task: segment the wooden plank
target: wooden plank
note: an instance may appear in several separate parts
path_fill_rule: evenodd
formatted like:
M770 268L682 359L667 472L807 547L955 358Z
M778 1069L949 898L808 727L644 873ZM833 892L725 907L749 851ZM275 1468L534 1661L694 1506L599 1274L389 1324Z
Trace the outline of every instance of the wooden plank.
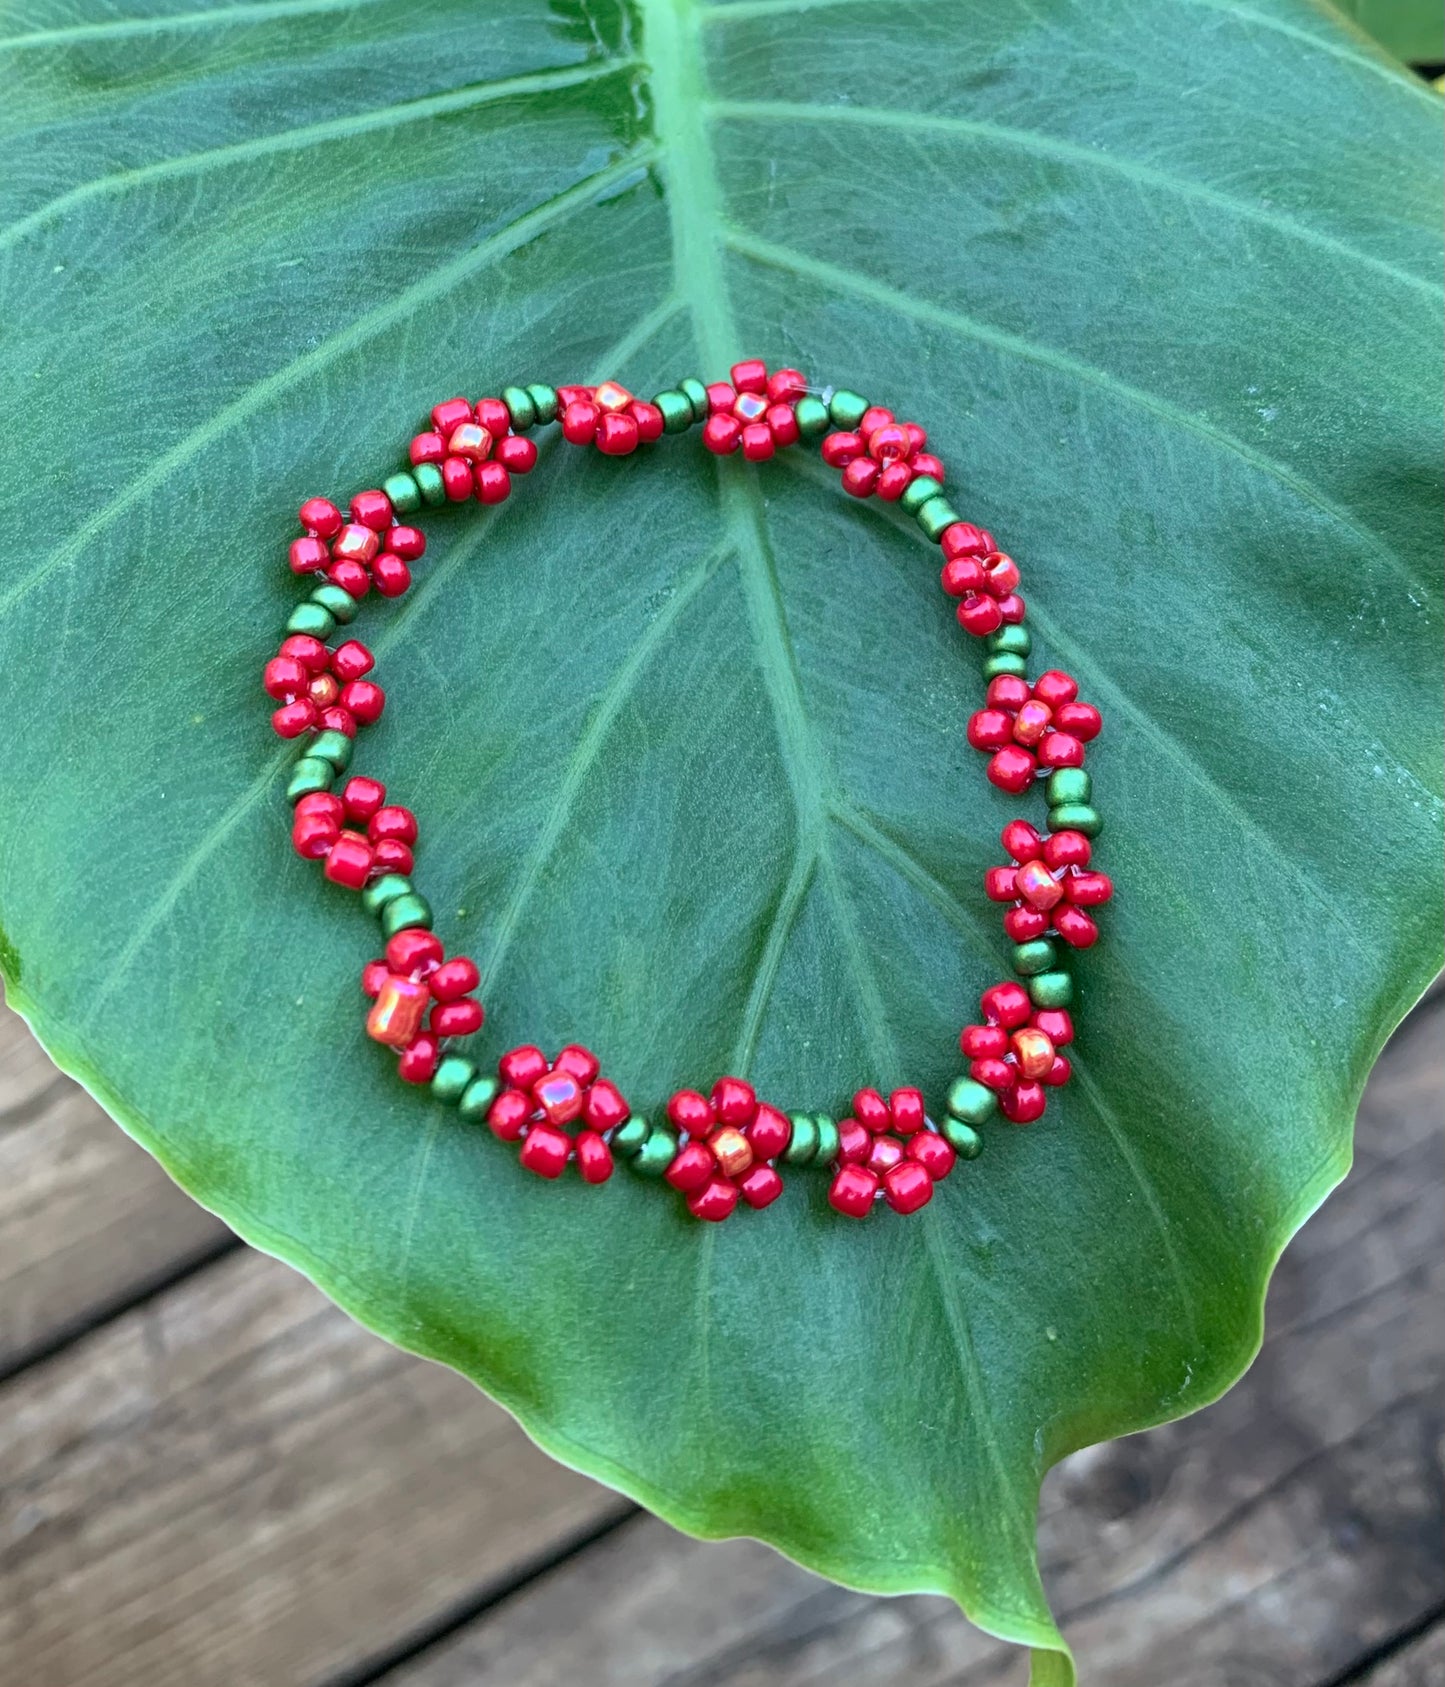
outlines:
M380 1653L465 1598L630 1506L534 1450L511 1419L456 1374L401 1354L357 1327L284 1265L243 1249L9 1382L0 1395L0 1679L41 1687L270 1687L324 1680Z
M1211 1687L1327 1681L1445 1599L1439 1544L1445 1525L1439 1458L1445 1331L1438 1316L1445 1211L1438 1100L1445 1063L1438 1006L1402 1031L1372 1081L1360 1117L1356 1170L1288 1252L1270 1296L1269 1337L1259 1362L1230 1397L1197 1417L1075 1456L1050 1477L1040 1521L1044 1570L1087 1681L1121 1687ZM800 1687L974 1687L1026 1679L1023 1659L969 1628L949 1603L935 1598L875 1599L830 1586L751 1541L708 1546L685 1540L651 1518L639 1518L383 1679L385 1687L543 1687L573 1679L604 1687Z
M16 1014L0 1004L0 1377L192 1263L210 1257L229 1235L224 1225L185 1196L150 1157L120 1131L82 1089L54 1069Z

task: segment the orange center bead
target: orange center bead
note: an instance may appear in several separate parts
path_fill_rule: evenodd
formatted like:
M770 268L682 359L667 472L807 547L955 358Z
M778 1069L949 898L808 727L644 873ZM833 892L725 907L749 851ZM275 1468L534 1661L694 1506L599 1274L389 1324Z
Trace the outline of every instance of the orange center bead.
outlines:
M1029 1080L1040 1080L1051 1070L1055 1057L1055 1046L1044 1032L1033 1028L1025 1027L1013 1033L1009 1043L1017 1061L1020 1072Z
M737 1177L749 1169L753 1162L753 1151L745 1135L735 1127L722 1127L708 1139L708 1146L711 1150L721 1171L728 1177Z
M1040 912L1045 912L1057 905L1065 894L1063 886L1058 882L1043 861L1036 860L1026 863L1018 869L1015 879L1015 886L1018 896Z
M610 380L604 382L595 389L594 402L604 412L613 413L625 410L633 401L633 395L618 382Z
M559 1126L570 1122L578 1117L583 1110L584 1100L582 1088L575 1077L567 1071L553 1071L533 1085L532 1095L550 1123Z
M1019 744L1032 745L1040 740L1052 721L1052 712L1048 705L1032 699L1020 708L1015 719L1013 737Z
M405 1047L412 1042L420 1030L430 998L428 985L392 973L384 981L367 1016L366 1031L373 1039L388 1046Z

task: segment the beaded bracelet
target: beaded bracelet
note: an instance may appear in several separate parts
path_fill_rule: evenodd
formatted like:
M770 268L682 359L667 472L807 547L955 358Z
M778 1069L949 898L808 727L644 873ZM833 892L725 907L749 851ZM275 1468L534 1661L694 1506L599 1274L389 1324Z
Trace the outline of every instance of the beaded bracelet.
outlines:
M980 1126L997 1111L1020 1126L1044 1115L1048 1089L1070 1079L1072 977L1063 958L1098 939L1091 910L1112 897L1110 878L1089 866L1099 822L1083 760L1103 722L1069 675L1052 669L1027 682L1028 635L1018 567L985 530L960 519L943 494L944 465L927 451L924 430L846 390L812 388L799 371L745 360L712 386L690 377L645 403L611 380L594 387L508 386L498 398L446 400L409 444L409 467L350 499L348 520L333 501L312 497L298 511L304 534L290 544L290 569L322 580L290 617L280 649L263 670L278 735L307 741L289 779L294 848L380 920L386 952L363 969L368 1035L397 1053L398 1074L518 1148L522 1166L553 1180L573 1161L584 1184L605 1183L617 1159L678 1189L695 1218L719 1222L743 1204L762 1209L783 1193L779 1166L828 1168L832 1208L859 1219L881 1202L900 1214L918 1211L958 1161L981 1152ZM988 780L1011 795L1046 780L1047 836L1019 818L1001 832L1008 863L987 870L985 895L1000 904L1019 979L983 991L980 1022L964 1026L958 1042L969 1066L950 1086L939 1125L916 1087L857 1090L848 1117L777 1109L737 1077L721 1077L707 1094L685 1088L671 1095L663 1124L635 1114L590 1049L570 1043L551 1060L532 1044L508 1049L487 1074L463 1048L484 1022L477 965L464 955L448 958L412 878L418 821L374 779L346 774L357 729L378 720L385 703L370 650L353 638L328 645L371 588L387 599L405 594L426 539L404 516L472 498L496 505L538 460L531 429L559 421L566 442L618 457L700 423L708 450L757 462L813 438L851 496L897 503L943 551L942 585L964 630L986 642L986 705L969 719L968 742L989 755Z

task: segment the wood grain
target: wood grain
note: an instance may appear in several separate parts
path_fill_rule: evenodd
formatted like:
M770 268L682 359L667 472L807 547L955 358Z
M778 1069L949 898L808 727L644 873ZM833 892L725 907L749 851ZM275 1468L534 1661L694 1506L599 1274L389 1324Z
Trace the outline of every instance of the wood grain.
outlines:
M150 1157L117 1128L90 1097L49 1063L17 1015L0 1003L0 1377L193 1263L213 1256L230 1235L223 1224L183 1194Z

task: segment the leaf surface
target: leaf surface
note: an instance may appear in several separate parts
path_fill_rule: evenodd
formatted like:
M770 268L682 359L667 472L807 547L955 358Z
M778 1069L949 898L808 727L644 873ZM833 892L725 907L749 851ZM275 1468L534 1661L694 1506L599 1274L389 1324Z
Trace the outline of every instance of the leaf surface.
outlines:
M0 246L7 565L0 579L0 954L9 992L48 1046L194 1194L392 1340L461 1368L511 1408L544 1446L699 1534L751 1533L858 1587L949 1592L986 1628L1036 1646L1039 1681L1071 1680L1033 1557L1038 1483L1069 1449L1192 1410L1224 1390L1256 1349L1266 1277L1289 1235L1346 1169L1355 1099L1382 1041L1440 963L1439 101L1298 0L689 4L155 4L131 15L35 3L8 37ZM703 1228L652 1185L539 1186L496 1141L400 1084L362 1032L357 972L378 945L366 917L295 861L258 672L296 595L282 560L299 500L375 484L433 400L522 380L620 378L644 392L752 353L799 363L925 423L966 513L999 533L1024 566L1039 661L1071 667L1109 722L1092 761L1107 824L1099 856L1121 889L1081 973L1079 1077L1033 1130L999 1129L915 1221L843 1223L805 1173L770 1212ZM919 1082L936 1104L959 1065L955 1034L1008 956L980 883L1016 804L990 788L962 735L980 665L936 589L936 552L879 508L852 505L807 466L715 464L692 438L622 462L553 449L508 506L439 517L416 591L360 621L392 701L357 758L421 814L420 876L449 942L478 956L490 1013L485 1049L585 1038L637 1104L740 1070L780 1104L841 1111L859 1083Z

